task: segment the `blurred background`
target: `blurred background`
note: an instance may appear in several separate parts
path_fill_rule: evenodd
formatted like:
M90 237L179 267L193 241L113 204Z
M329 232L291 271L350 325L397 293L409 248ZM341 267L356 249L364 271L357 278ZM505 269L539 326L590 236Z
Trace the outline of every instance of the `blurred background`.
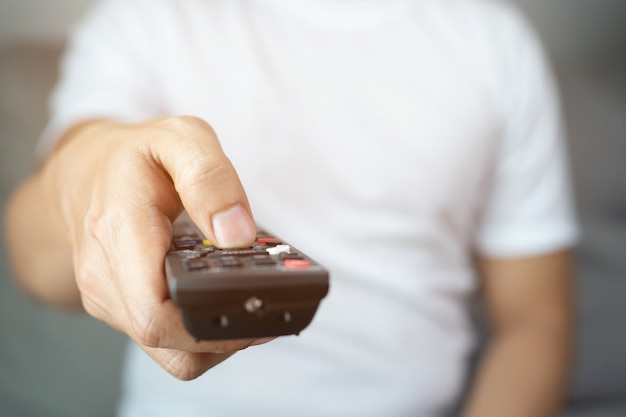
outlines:
M584 233L576 267L579 331L576 342L577 356L568 405L564 417L609 417L626 416L626 245L626 0L515 0L538 30L552 59L561 89L568 131L577 202ZM50 311L25 298L12 283L3 245L0 249L0 415L5 417L112 416L118 392L120 371L125 339L121 335L90 318L75 314ZM9 192L35 165L33 154L35 143L46 121L46 99L56 77L57 64L68 30L94 0L0 0L0 206L4 207ZM46 242L33 242L34 250Z

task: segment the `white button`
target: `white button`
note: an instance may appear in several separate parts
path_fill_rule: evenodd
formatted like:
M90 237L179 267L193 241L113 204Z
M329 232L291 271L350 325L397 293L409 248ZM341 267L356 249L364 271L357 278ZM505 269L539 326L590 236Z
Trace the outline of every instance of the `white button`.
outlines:
M278 246L267 248L266 251L271 255L277 255L283 253L290 253L290 246L288 245L276 245Z

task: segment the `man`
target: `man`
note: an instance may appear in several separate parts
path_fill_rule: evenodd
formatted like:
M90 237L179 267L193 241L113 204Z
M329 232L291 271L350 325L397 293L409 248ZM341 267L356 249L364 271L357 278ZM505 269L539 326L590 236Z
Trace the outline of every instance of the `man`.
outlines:
M318 0L182 1L113 0L100 3L73 36L54 98L52 119L41 144L42 164L14 193L7 214L8 239L18 281L34 296L57 307L81 308L132 338L120 415L238 415L437 416L445 412L459 396L474 338L467 310L472 294L482 289L494 335L470 392L466 416L546 416L556 414L566 387L571 332L569 250L577 238L569 194L556 97L539 45L514 10L489 0L337 1ZM173 219L185 208L208 239L223 247L247 246L253 239L255 221L291 242L331 269L331 291L310 327L300 337L196 343L184 330L178 311L169 299L163 269ZM216 366L236 352L259 343Z

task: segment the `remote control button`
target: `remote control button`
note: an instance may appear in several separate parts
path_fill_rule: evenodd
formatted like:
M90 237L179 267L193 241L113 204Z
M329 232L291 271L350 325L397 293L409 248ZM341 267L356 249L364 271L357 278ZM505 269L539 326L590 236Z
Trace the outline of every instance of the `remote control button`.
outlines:
M288 253L281 253L279 256L281 260L290 259L298 259L300 260L304 259L300 253L296 252L292 252Z
M277 245L282 243L283 242L279 239L275 237L258 237L257 240L258 243L262 244L273 245Z
M194 240L184 240L182 241L174 242L174 247L178 250L191 250L195 249L197 242Z
M210 241L205 239L206 240L202 240L202 245L206 247L208 247L213 246L211 241L210 243Z
M204 269L208 268L208 267L207 263L203 260L191 260L186 263L186 266L189 271Z
M266 251L271 255L278 255L284 253L289 253L291 249L289 245L287 245L281 244L283 245L278 245L274 247L267 248Z
M258 266L265 265L272 265L276 264L276 261L266 254L267 255L256 255L251 258L251 260L253 264Z
M221 259L220 258L219 264L221 267L232 268L236 267L240 267L242 266L242 262L238 259L235 257L230 256L232 257L225 257Z
M306 269L311 267L311 262L307 260L303 259L285 259L283 263L284 267L290 269Z

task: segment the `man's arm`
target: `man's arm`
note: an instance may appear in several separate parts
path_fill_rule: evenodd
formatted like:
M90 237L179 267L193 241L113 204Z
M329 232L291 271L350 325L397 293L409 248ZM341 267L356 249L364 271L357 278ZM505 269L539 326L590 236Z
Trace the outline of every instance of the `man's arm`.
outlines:
M45 172L50 161L46 161L37 170L19 184L10 197L5 212L5 227L9 253L14 275L18 284L31 296L39 301L57 308L66 309L82 309L81 299L74 276L72 261L72 250L64 221L59 209L58 201L60 197ZM96 122L85 122L68 131L58 143L69 141L83 129ZM48 159L54 159L54 154Z
M483 258L479 260L479 269L482 275L484 296L491 328L491 340L472 387L465 413L465 417L544 417L557 415L566 394L572 352L571 348L573 329L571 270L570 252L559 252L548 255L516 259L495 259Z
M19 283L35 298L56 306L68 308L83 306L88 313L127 334L162 367L180 379L195 378L236 351L252 344L253 340L197 342L185 331L179 311L169 298L164 272L164 261L171 239L171 222L185 208L207 238L223 247L248 245L255 238L255 227L245 193L235 171L210 126L197 118L181 117L152 120L135 124L120 124L103 121L89 122L70 130L36 173L22 183L12 196L6 211L7 241L11 260Z

